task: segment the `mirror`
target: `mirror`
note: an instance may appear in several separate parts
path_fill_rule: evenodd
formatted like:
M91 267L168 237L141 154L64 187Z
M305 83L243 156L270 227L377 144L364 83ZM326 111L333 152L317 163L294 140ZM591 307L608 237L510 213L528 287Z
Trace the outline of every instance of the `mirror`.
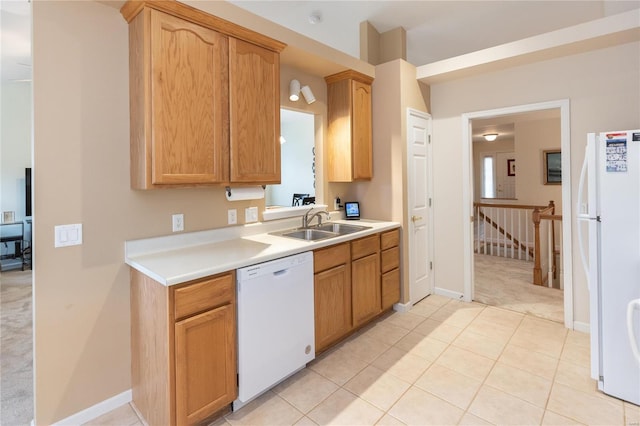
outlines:
M267 185L265 192L265 205L268 210L297 206L310 201L316 195L315 188L315 127L314 122L315 118L313 114L285 109L281 109L281 185Z

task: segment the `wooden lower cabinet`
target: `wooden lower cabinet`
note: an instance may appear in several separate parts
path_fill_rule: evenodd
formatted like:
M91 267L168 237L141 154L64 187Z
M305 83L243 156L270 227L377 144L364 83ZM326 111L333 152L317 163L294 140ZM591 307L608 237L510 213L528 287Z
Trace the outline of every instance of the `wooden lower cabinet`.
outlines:
M381 314L400 300L400 280L399 231L395 229L361 238L314 251L315 331L316 353L320 353Z
M400 302L400 272L398 268L396 268L389 272L382 274L381 280L382 294L382 309L384 310L392 308L394 304Z
M235 365L236 353L235 346L235 313L233 305L228 304L175 323L176 406L176 424L196 424L221 409L235 399L236 384Z
M314 281L315 315L315 347L317 352L321 351L347 334L352 329L351 284L350 269L347 263L322 272L315 274Z
M131 271L131 298L132 396L135 408L149 425L190 425L200 423L223 410L237 398L237 357L235 273L230 272L175 286L165 286L135 270Z
M351 331L352 325L351 280L350 243L343 243L314 251L314 298L315 320L315 346L317 354L339 340Z
M400 301L400 251L399 247L400 241L400 233L398 229L393 230L381 233L380 237L381 247L381 279L382 301L382 310L391 309L394 304Z
M363 258L352 261L352 286L353 308L353 318L354 326L358 326L363 324L381 312L381 296L379 258L378 253L374 253Z

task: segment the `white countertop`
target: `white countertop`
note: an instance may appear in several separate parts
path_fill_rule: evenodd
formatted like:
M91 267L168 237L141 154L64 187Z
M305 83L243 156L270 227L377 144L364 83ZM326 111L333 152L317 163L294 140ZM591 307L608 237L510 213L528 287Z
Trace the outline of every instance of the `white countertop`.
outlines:
M340 220L330 220L333 222L363 225L371 228L350 234L317 241L308 241L273 235L268 233L300 226L297 220L270 224L256 224L224 228L213 230L166 236L141 240L127 241L125 245L125 262L132 267L164 285L169 286L263 262L336 244L399 227L397 222L361 220L357 222Z

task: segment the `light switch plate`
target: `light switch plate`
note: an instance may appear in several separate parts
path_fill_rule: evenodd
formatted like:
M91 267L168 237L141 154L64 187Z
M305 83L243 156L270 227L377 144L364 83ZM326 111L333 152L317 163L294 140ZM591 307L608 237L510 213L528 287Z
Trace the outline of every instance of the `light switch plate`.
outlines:
M245 223L250 223L259 221L258 220L258 211L257 207L249 207L245 209Z
M59 225L54 227L55 235L54 244L55 248L76 245L80 245L83 243L82 230L82 224L71 224L67 225Z

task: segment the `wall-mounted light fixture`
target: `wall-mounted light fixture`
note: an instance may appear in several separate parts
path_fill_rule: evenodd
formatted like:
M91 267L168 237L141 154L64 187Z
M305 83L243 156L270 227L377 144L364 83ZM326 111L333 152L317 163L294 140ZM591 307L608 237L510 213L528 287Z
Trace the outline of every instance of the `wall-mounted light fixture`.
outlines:
M495 141L498 136L498 134L496 133L491 133L487 134L484 134L483 137L484 137L486 141L491 142Z
M289 100L295 102L299 100L299 95L301 92L303 96L308 104L315 102L315 97L309 86L307 85L301 87L300 82L294 78L290 83L289 92Z

